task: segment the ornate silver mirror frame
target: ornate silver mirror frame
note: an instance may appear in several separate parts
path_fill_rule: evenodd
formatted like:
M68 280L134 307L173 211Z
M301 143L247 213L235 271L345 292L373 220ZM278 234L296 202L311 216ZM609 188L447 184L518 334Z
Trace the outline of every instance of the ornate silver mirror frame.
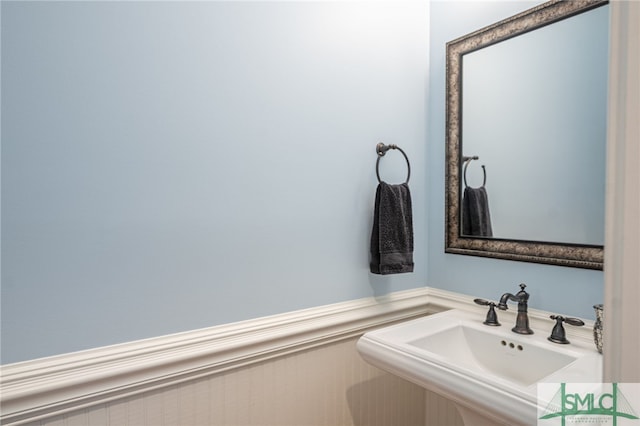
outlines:
M445 252L459 254L557 265L593 269L602 269L603 264L604 250L602 246L544 242L461 236L460 220L461 180L463 162L461 145L462 107L462 55L516 36L608 3L608 0L577 0L571 1L554 0L447 43L446 50L446 189L446 209Z

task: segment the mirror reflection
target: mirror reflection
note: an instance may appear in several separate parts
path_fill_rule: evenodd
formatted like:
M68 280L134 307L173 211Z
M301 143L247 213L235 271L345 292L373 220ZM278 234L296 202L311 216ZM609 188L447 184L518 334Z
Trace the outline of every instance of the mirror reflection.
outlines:
M462 205L462 234L521 240L533 240L594 245L604 245L604 199L608 35L608 7L601 7L463 55L462 60L462 153L468 156L478 156L479 160L465 163L467 183L462 182L462 195L468 199ZM484 187L487 172L490 178ZM490 201L486 206L483 197Z

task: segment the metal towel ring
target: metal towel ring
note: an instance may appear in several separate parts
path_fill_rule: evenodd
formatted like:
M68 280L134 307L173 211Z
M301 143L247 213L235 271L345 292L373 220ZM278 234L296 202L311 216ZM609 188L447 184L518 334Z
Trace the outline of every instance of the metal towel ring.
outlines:
M466 175L467 171L467 168L469 164L472 160L478 160L479 158L478 156L474 156L470 157L465 156L462 158L464 162L463 177L465 187L468 187ZM485 165L482 165L483 173L483 182L482 186L484 187L486 184L486 176L487 178Z
M407 164L407 177L405 183L406 184L409 182L411 170L409 160L405 152L395 144L386 145L381 142L376 145L376 151L378 155L376 166L376 173L379 183L382 183L379 172L379 164L381 157L385 155L388 150L391 149L397 150L401 152L405 159Z

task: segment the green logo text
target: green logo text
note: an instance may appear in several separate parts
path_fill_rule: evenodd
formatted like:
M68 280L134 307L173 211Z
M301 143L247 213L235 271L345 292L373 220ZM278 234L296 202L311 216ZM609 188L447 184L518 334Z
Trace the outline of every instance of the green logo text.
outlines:
M561 383L559 389L547 406L544 413L540 418L542 420L560 417L562 426L565 426L567 417L572 416L610 416L614 426L616 426L618 417L636 420L638 417L630 404L619 389L617 383L612 383L612 392L593 393L595 392L580 393L576 392L572 393L567 392L566 383Z

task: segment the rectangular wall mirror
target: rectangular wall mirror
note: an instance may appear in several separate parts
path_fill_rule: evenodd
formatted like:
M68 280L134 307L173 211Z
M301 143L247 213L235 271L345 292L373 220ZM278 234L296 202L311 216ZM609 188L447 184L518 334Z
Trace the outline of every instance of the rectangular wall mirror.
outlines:
M554 0L447 43L446 239L445 252L602 270L604 243L605 176L609 13L608 1L599 0L570 1Z

